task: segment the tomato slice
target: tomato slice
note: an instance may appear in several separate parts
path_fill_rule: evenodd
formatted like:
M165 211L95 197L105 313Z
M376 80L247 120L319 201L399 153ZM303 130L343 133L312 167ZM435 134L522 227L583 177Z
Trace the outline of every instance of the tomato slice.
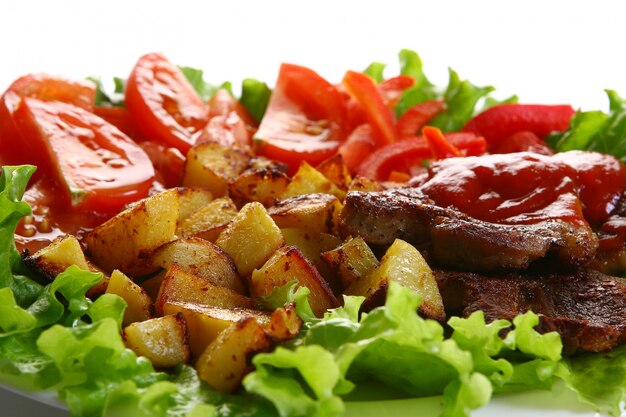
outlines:
M142 56L133 69L127 81L125 92L125 101L132 123L143 137L175 147L185 155L195 142L197 134L204 128L208 121L208 108L187 80L181 70L160 54L153 53Z
M419 167L424 161L432 158L433 152L427 139L422 136L400 140L376 150L362 162L357 171L358 175L381 181L387 180L392 172L401 173L411 173L415 167ZM473 156L485 154L486 149L485 139L470 133L444 133L445 141L454 146L464 156Z
M216 142L229 147L234 147L248 149L251 144L252 135L255 130L256 123L252 117L245 108L224 89L219 89L213 96L209 102L209 120L206 126L198 137L196 143L209 142Z
M347 167L351 173L355 173L360 164L376 149L377 145L376 141L373 136L372 130L370 125L366 123L357 126L348 137L346 141L342 143L338 150L338 152L342 157L343 162Z
M12 116L19 105L22 97L31 97L49 101L60 101L72 104L89 111L93 111L96 91L95 85L87 81L74 81L42 74L31 74L22 77L13 82L9 88L5 91L0 99L0 163L17 165L28 163L33 163L32 154L28 142L18 147L11 145L20 141L20 136L14 124ZM45 166L40 166L34 177L40 177L45 171Z
M383 145L395 142L398 138L394 117L391 109L386 105L382 95L378 87L373 79L365 74L352 71L348 71L345 75L343 80L343 84L348 92L363 108L366 114L368 121L372 127L375 137L380 144Z
M341 93L334 86L310 69L290 64L283 64L280 69L277 82L264 117L254 137L257 154L289 164L289 172L295 172L301 161L306 161L314 166L335 154L340 144L345 138L344 128L345 108L345 100Z
M404 91L415 84L414 78L403 74L384 80L378 86L379 89L387 106L394 108L401 98Z
M28 148L38 160L46 160L53 177L65 192L66 201L75 209L85 211L96 211L102 213L114 213L127 204L147 196L154 177L154 170L149 158L142 149L118 129L93 114L73 105L59 102L48 102L26 97L21 102L13 114L13 120L22 139L11 145L20 148Z
M445 110L446 106L442 100L434 100L421 103L414 106L409 109L398 118L397 125L398 133L400 138L404 138L416 136L427 123L434 117Z
M522 131L531 131L540 138L543 138L552 132L567 130L570 120L575 113L574 109L568 105L539 105L517 104L503 104L488 109L474 117L463 127L462 132L472 132L485 138L490 149L505 140L513 134Z

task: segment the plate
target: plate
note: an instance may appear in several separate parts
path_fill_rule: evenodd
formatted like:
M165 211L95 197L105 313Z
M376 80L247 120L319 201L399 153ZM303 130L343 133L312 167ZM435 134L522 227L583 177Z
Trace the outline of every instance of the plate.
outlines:
M556 384L552 391L537 391L495 396L487 406L472 413L472 417L498 417L502 416L513 417L540 416L545 417L598 417L602 416L577 400L574 393L568 390L561 384ZM387 401L371 401L347 402L345 417L394 417L416 415L423 417L437 417L441 411L442 396L423 398ZM0 385L0 403L2 407L1 415L8 417L27 416L68 417L68 413L65 407L55 398L54 394L47 392L32 393L20 391L4 385ZM114 416L118 417L133 417L131 416ZM623 412L622 417L626 416Z

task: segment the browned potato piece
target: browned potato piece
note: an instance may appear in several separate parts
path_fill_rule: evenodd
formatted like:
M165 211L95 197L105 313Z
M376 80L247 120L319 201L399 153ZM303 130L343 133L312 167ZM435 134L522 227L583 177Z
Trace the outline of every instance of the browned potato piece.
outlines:
M364 278L376 268L379 264L378 260L365 241L359 236L332 250L321 252L321 258L327 263L330 268L336 272L340 280L342 289L346 289L356 280Z
M114 270L109 281L106 293L114 294L119 296L126 301L127 307L124 313L123 325L126 326L132 323L150 319L153 315L153 304L152 300L149 296L140 286L136 284L128 277L118 270Z
M171 189L142 200L122 212L96 228L85 237L91 256L95 263L108 272L117 269L132 277L146 275L158 269L148 262L148 258L155 249L170 241L174 240L178 214L178 193L176 189Z
M255 156L250 159L248 167L250 169L266 169L271 168L272 170L276 170L282 172L287 172L289 168L287 164L271 159L261 156Z
M196 367L199 377L217 390L224 393L231 393L239 386L244 376L252 370L251 359L254 354L268 350L272 344L269 336L255 318L249 317L240 321L221 332L215 340L209 345L196 362Z
M140 356L144 356L150 360L155 367L164 368L172 367L187 362L190 355L187 329L184 317L180 314L178 314L134 323L124 328L122 335L126 345L130 349Z
M422 296L422 303L419 308L419 312L426 317L441 321L445 320L445 314L442 299L434 276L432 271L418 250L411 245L397 238L384 255L379 266L368 275L355 280L344 292L349 295L358 295L367 297L362 307L366 310L384 304L388 287L391 280L414 291Z
M313 263L316 268L329 284L336 295L343 290L336 274L321 257L321 253L334 249L342 243L340 239L332 234L322 233L313 234L298 228L280 229L284 237L286 246L294 246L300 249L304 256Z
M189 302L227 308L253 308L254 304L250 298L242 295L230 289L214 285L205 279L199 277L187 272L177 265L173 263L168 270L162 284L155 304L155 308L158 315L163 315L163 307L166 302L176 301Z
M184 186L196 186L205 188L211 192L215 197L221 197L227 194L229 182L238 176L247 166L250 159L250 155L242 151L224 146L217 143L208 142L197 145L191 148L187 156L187 160L185 164L183 183Z
M336 229L336 220L342 206L338 199L332 195L319 193L302 195L283 200L278 202L275 206L270 208L268 212L276 224L281 228L300 228L312 234L321 233L333 233Z
M220 234L238 213L238 209L232 200L228 197L223 197L214 200L196 211L180 223L176 232L178 236L185 237L190 237L192 236L199 237L212 242L216 241Z
M281 198L281 199L285 199L299 195L321 193L335 195L338 199L343 200L345 196L345 191L341 190L322 174L306 162L304 160L301 164Z
M247 317L253 317L264 326L270 324L270 313L252 309L234 308L223 308L192 303L171 301L164 304L163 311L165 315L170 315L179 313L184 315L188 328L191 352L194 357L198 358L210 343L215 340L219 333L226 329L240 320Z
M282 247L259 269L252 272L250 289L253 295L258 297L271 295L274 287L283 286L296 279L299 285L310 288L309 303L315 315L321 317L327 309L337 307L338 303L328 284L315 268L311 262L307 260L297 247Z
M41 249L35 253L24 258L24 262L32 271L46 279L52 281L59 274L72 265L77 265L80 269L87 270L94 272L102 272L87 260L76 237L69 235L65 235L56 238L47 246ZM109 278L103 274L102 280L88 291L87 295L90 297L95 297L104 293L107 287Z
M274 205L285 191L289 183L289 178L284 172L271 168L260 168L256 169L249 169L241 173L229 186L230 195L236 200L244 202L256 201L260 202L267 207Z
M380 182L364 177L355 177L350 183L348 188L348 192L352 191L375 192L384 190L384 188Z
M198 238L182 238L166 244L156 250L153 255L151 261L155 265L167 270L174 263L184 270L206 280L215 285L222 286L243 294L245 290L244 282L237 273L232 259L221 249L211 242Z
M272 313L269 324L266 327L266 331L272 338L278 342L281 342L289 340L297 336L303 324L301 319L296 315L295 304L291 303L284 307L277 309Z
M352 180L348 167L343 162L341 154L337 153L319 164L315 168L323 175L339 188L340 190L347 191L348 187Z
M178 224L180 225L181 222L186 219L195 212L210 203L213 199L213 195L208 190L201 188L193 188L181 187L177 189L179 196L179 213Z
M253 202L245 205L238 214L217 239L216 244L232 257L240 275L247 278L254 269L262 266L276 250L284 244L284 240L280 230L269 215L263 205L257 202Z
M153 301L156 301L160 288L165 277L168 271L162 271L143 282L140 285Z

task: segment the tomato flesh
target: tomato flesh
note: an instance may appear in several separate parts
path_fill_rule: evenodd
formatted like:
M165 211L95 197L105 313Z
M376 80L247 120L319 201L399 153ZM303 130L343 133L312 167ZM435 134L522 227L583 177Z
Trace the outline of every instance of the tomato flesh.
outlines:
M142 56L133 69L127 81L125 92L125 101L132 122L142 136L149 140L157 141L178 149L185 155L196 141L197 134L204 128L208 121L208 108L187 80L181 71L161 54L152 53Z
M134 142L119 130L102 119L76 106L59 102L48 102L25 97L13 114L13 120L22 138L26 139L12 145L20 148L26 142L33 144L29 148L37 153L38 163L45 160L51 169L51 174L65 192L66 201L76 210L91 210L103 213L114 213L127 204L147 196L154 177L154 170L149 158Z

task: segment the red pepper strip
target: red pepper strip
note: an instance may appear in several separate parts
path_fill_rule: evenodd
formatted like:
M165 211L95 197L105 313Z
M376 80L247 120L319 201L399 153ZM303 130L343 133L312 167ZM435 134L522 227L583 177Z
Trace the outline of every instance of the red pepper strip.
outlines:
M434 117L445 110L446 107L444 102L440 100L431 100L415 105L408 110L398 119L397 126L399 137L404 138L414 136Z
M355 128L347 139L339 148L338 153L343 157L343 162L348 168L351 173L355 173L358 167L376 148L376 142L373 136L371 126L365 122Z
M494 145L491 149L492 153L500 153L498 154L521 152L531 152L546 155L553 155L554 151L540 138L535 133L528 131L522 131L515 133L499 143Z
M575 113L574 109L568 105L538 105L506 104L490 108L471 119L463 128L462 132L471 132L484 137L487 141L490 150L498 144L513 134L522 131L530 131L542 138L555 131L563 131L567 129L571 118Z
M399 101L404 91L414 85L415 81L412 77L405 75L401 75L382 81L378 86L385 102L390 107L395 107Z
M384 145L395 142L398 138L398 136L392 111L385 103L378 87L372 78L364 74L352 71L348 71L345 75L343 80L343 84L350 95L364 108L368 121L372 128L375 138L380 145Z
M440 129L431 126L427 126L422 129L422 134L426 139L430 148L434 160L435 159L443 159L451 157L460 157L462 154L459 149L450 143L443 134Z

